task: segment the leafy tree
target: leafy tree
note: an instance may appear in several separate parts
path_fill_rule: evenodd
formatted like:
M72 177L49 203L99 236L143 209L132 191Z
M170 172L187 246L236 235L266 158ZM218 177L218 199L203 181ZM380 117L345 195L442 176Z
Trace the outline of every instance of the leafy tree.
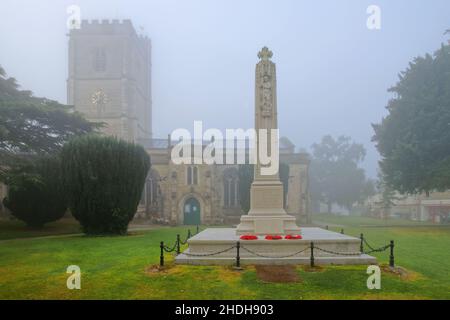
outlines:
M364 170L358 167L359 163L362 162L365 156L365 150L362 144L352 143L350 137L341 136L335 139L329 135L322 137L321 142L312 146L313 152L313 157L310 169L310 175L311 195L316 204L322 202L326 203L328 207L328 211L330 214L333 203L350 209L355 202L360 201L363 196L363 191L367 184L365 176Z
M86 121L79 113L71 113L69 107L47 99L34 97L30 91L20 90L15 78L8 78L3 68L0 67L0 163L3 168L17 164L19 160L24 161L31 155L48 154L53 154L61 149L62 145L72 137L94 131L101 125Z
M239 165L239 198L241 207L244 212L248 213L250 209L250 193L251 185L254 179L254 165L250 164ZM280 179L283 184L283 188L284 204L286 207L286 202L289 184L289 165L284 163L280 163L279 169L279 173Z
M372 179L368 178L365 182L362 191L362 196L360 200L363 201L375 195L376 193L376 182Z
M5 206L10 210L12 215L26 223L29 227L41 228L46 223L58 220L64 215L67 210L67 202L62 187L60 162L59 158L53 157L41 157L36 159L30 164L24 165L9 172L6 180L8 184L9 188L8 196L3 201Z
M397 195L395 191L386 181L385 177L381 174L379 174L379 179L377 183L377 188L381 195L381 199L380 200L377 204L381 207L382 212L381 213L381 218L388 219L389 215L390 215L391 209L395 204L395 200L399 200L400 199Z
M400 73L398 83L388 90L396 95L390 100L387 107L388 115L382 119L381 123L373 125L375 133L373 139L382 158L380 165L387 184L401 193L427 193L433 190L445 190L450 188L450 49L450 45L444 45L432 55L428 54L414 59L406 70Z
M84 232L88 234L125 234L129 223L135 215L141 196L147 174L150 168L150 158L144 149L140 146L110 137L102 137L94 135L85 135L74 139L63 146L62 153L63 182L66 190L70 209L73 215L80 223Z

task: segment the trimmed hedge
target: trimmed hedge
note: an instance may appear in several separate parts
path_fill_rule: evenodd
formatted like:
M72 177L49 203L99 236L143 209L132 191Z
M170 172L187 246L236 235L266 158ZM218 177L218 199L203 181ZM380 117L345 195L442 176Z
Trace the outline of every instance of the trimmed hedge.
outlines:
M108 234L126 234L129 222L133 219L139 203L147 174L150 168L150 158L143 147L112 137L103 137L96 135L87 135L73 139L63 147L62 154L63 181L69 203L69 207L73 215L80 223L84 232L91 235Z
M60 159L56 157L42 157L37 159L30 164L16 169L8 174L7 180L8 188L8 195L3 202L6 207L10 210L12 215L26 223L29 227L40 228L46 223L61 219L67 210L67 203L62 186L61 174Z

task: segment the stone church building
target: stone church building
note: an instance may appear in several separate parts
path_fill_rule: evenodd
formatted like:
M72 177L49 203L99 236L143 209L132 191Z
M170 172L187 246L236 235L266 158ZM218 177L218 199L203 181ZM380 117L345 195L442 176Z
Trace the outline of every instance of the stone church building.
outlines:
M92 121L105 123L104 133L141 144L147 151L151 158L152 167L147 179L136 217L173 224L211 224L238 223L242 212L239 200L239 182L238 165L175 165L171 160L171 152L174 142L169 139L152 139L151 61L151 43L149 39L137 34L130 20L102 21L82 21L81 28L70 32L69 39L69 74L67 83L68 91L68 103ZM297 217L300 224L310 223L308 179L309 154L295 152L295 146L286 138L280 138L280 162L289 165L289 180L285 208L288 213Z

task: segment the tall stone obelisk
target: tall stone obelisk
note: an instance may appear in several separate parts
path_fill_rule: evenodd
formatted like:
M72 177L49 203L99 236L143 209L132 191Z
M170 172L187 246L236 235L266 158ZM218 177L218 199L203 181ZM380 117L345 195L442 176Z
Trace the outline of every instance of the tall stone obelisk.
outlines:
M243 215L236 231L238 235L247 234L267 235L295 234L299 233L300 229L295 222L295 217L288 215L284 209L283 200L283 185L279 178L278 169L275 174L269 175L263 174L264 167L261 162L258 155L254 173L254 182L252 183L250 195L250 209L248 215ZM265 46L258 54L259 61L256 66L255 85L255 127L257 136L261 129L267 129L267 149L270 155L271 151L270 143L272 136L271 129L278 129L277 114L276 81L276 70L275 63L271 62L272 52ZM262 144L261 139L257 139L257 150L260 150ZM275 140L276 143L274 152L279 152L278 145L278 135Z

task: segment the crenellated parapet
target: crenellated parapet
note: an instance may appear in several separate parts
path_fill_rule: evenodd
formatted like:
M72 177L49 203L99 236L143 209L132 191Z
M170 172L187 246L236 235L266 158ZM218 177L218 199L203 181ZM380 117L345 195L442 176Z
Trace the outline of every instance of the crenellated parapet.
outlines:
M148 36L139 34L136 32L132 22L130 19L97 19L89 20L85 19L81 21L81 25L79 29L71 29L71 35L84 34L82 35L91 34L93 35L98 34L104 35L106 33L112 34L135 35L136 37L145 41L150 41Z

